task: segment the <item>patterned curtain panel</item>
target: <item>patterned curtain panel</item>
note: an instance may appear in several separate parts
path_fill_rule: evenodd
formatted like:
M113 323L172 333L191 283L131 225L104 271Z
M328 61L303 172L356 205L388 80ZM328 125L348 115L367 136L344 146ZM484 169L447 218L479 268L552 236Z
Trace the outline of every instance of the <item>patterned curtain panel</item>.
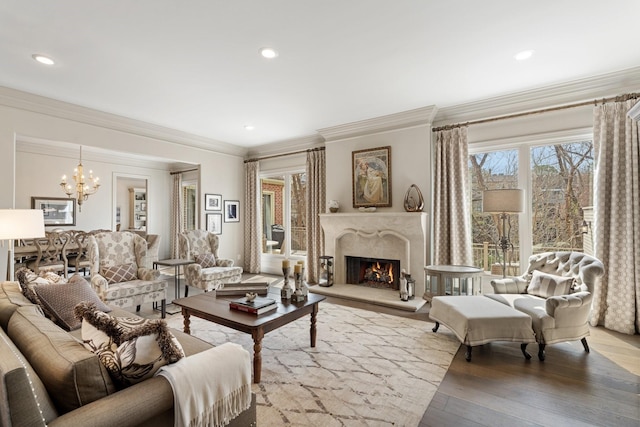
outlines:
M244 222L244 270L250 273L259 273L261 268L262 229L261 220L261 192L259 186L259 161L250 161L245 164L245 197Z
M594 236L595 256L603 262L605 267L605 274L599 287L595 288L590 322L592 326L600 325L622 333L633 334L640 331L640 188L639 179L640 149L638 124L627 116L628 111L638 99L607 103L594 108L594 144L596 168L595 173L594 209L595 217Z
M472 250L471 219L469 199L467 127L436 131L434 187L434 211L433 215L434 243L434 263L441 265L473 265Z
M182 212L183 212L181 191L182 192L182 173L177 173L173 175L173 191L172 198L171 221L171 232L170 239L172 258L176 259L179 258L179 251L178 236L183 230Z
M321 227L319 214L325 212L326 200L326 169L325 152L322 148L321 150L311 150L307 152L306 168L307 184L307 201L306 224L307 231L306 236L307 258L307 265L306 269L307 279L308 283L318 283L318 257L323 254L324 248L324 235Z

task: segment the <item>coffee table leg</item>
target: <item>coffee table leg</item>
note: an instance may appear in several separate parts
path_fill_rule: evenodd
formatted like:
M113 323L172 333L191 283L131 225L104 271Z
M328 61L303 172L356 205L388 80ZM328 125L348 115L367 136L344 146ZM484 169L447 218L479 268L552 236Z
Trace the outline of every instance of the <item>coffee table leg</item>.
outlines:
M258 328L252 332L252 336L254 341L254 356L253 363L254 379L253 383L260 383L261 379L261 363L262 359L261 352L261 343L264 336L264 332L263 328Z
M188 311L187 311L183 308L182 312L183 316L183 331L188 334L190 334L190 315Z
M317 334L316 325L318 309L318 304L314 304L313 309L311 313L310 336L310 341L311 347L315 347L316 345L316 338Z

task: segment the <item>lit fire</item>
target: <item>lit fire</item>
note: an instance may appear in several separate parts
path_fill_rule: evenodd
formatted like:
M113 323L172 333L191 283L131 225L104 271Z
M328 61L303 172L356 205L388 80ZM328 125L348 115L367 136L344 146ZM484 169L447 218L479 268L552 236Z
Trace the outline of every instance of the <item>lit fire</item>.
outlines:
M377 262L366 269L364 276L364 280L371 282L393 283L394 281L393 264L389 263L384 267L381 267L379 262Z

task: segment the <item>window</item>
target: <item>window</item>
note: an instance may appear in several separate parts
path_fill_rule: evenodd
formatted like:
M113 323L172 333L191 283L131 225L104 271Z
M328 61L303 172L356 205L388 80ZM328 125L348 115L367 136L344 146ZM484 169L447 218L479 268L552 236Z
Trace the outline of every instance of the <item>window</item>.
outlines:
M182 215L183 227L184 231L193 230L197 228L196 224L197 220L197 185L193 182L185 182L182 183L182 208L183 210Z
M580 231L583 219L582 209L593 204L593 144L589 141L573 143L531 147L531 213L532 253L563 250L583 251L583 235Z
M261 208L263 227L263 253L290 256L306 256L306 172L294 171L293 172L265 174L261 178L261 196L262 204Z
M525 213L509 215L505 232L512 246L508 252L506 262L508 275L520 275L521 260L527 260L529 255L542 252L568 250L583 251L583 237L580 228L584 219L583 209L593 204L593 145L591 141L581 141L552 144L522 144L517 147L496 151L471 152L469 159L469 176L471 181L472 213L472 225L474 264L494 274L502 274L502 251L496 246L500 236L501 222L498 215L482 213L482 191L486 189L513 188L522 188L526 190Z

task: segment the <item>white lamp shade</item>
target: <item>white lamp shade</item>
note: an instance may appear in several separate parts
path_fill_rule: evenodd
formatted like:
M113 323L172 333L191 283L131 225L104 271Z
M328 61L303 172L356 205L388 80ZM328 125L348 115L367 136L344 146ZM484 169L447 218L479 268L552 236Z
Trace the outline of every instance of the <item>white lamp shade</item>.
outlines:
M524 191L520 189L500 189L496 190L487 190L483 191L483 212L496 213L516 213L523 212L524 200Z
M45 233L43 211L39 209L0 209L0 240L6 240L25 239L45 237Z

